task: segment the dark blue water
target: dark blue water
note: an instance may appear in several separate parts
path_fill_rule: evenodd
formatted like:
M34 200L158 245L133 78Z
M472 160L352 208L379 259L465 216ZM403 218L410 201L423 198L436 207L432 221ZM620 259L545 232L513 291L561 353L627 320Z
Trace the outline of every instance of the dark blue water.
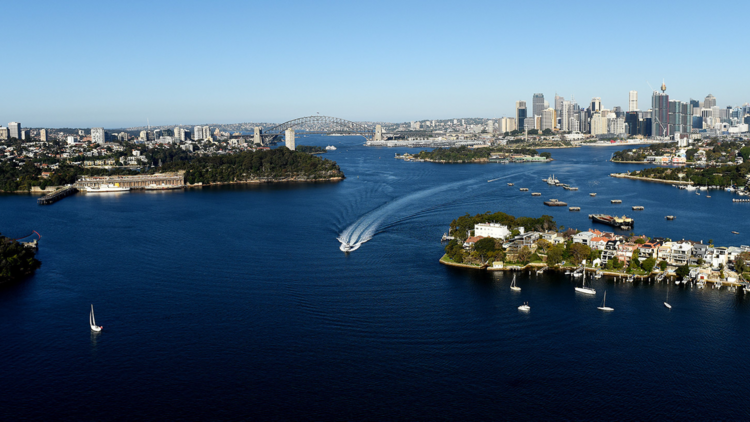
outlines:
M550 164L506 165L444 165L393 160L396 149L367 149L358 138L302 138L300 144L337 145L339 149L325 156L339 163L348 178L340 183L211 188L186 191L74 196L48 207L37 206L32 196L0 196L0 232L12 237L40 231L42 268L26 282L0 289L0 407L3 419L120 420L150 419L183 420L343 420L602 419L747 419L746 325L750 320L750 299L724 291L652 284L627 284L596 280L597 297L575 295L573 281L559 275L519 276L520 294L509 291L510 276L457 270L440 265L440 238L452 219L467 212L503 211L518 216L552 214L559 224L584 230L592 226L586 215L598 211L636 216L635 233L738 245L749 241L748 204L732 204L730 194L712 191L710 199L663 185L608 178L608 173L641 167L608 163L611 147L551 151L557 160ZM338 237L346 233L372 237L350 256L340 252ZM548 187L540 180L551 174L581 189L573 192ZM580 213L540 205L552 197L582 208ZM86 322L91 303L104 332L92 334ZM604 289L613 314L597 311ZM516 307L527 300L533 309L526 315ZM668 288L672 311L662 307ZM644 212L630 212L631 205L645 205ZM623 205L610 205L609 199L623 199ZM667 213L678 217L666 223Z

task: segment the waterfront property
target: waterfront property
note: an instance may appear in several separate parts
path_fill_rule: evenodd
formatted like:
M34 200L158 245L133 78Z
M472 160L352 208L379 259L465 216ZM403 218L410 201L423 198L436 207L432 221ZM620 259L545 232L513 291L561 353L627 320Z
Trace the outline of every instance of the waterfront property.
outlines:
M123 176L92 176L79 178L75 185L78 189L93 188L97 189L107 185L112 185L117 187L135 189L145 189L150 186L157 186L177 188L184 186L184 171L170 173L163 173L151 175Z

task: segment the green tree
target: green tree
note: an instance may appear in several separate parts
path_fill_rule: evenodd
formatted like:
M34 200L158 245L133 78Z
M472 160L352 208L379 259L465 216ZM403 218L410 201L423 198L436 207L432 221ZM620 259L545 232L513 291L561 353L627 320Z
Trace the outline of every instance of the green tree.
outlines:
M686 264L677 268L676 273L676 275L682 278L683 278L689 275L690 270L688 265Z
M665 271L667 269L668 265L667 261L662 260L662 261L659 262L659 266L661 270L661 271Z
M651 272L656 264L656 260L652 257L648 257L650 258L645 259L641 264L642 269L648 273L652 273Z
M573 243L570 247L570 252L571 258L576 265L580 264L580 263L590 255L591 251L590 247L587 246L580 243Z
M527 246L523 246L519 252L518 255L518 261L525 264L529 262L531 257L532 253L529 247Z
M487 237L479 240L475 243L474 248L475 251L485 256L491 253L495 252L495 239Z
M564 248L560 245L557 245L550 247L547 253L547 265L553 266L559 264L561 261L562 263L563 251Z

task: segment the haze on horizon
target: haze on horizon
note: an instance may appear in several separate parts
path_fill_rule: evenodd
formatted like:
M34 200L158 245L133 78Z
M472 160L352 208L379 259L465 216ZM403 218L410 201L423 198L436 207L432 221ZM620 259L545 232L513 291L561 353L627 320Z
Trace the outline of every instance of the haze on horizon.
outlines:
M573 4L544 0L531 7L522 3L478 1L460 4L452 2L252 2L230 1L214 4L169 1L104 3L12 2L4 6L7 60L3 73L5 102L0 103L0 126L17 120L25 127L123 127L178 124L257 122L280 122L317 113L358 121L402 121L470 117L496 118L514 115L515 100L525 100L530 107L533 93L541 92L552 105L555 93L586 107L593 97L602 97L603 108L627 107L628 90L638 90L640 109L649 109L651 92L665 80L669 97L685 101L713 94L721 107L748 102L741 73L749 61L740 39L727 29L744 27L750 4L737 2L728 11L707 13L705 3L683 1Z

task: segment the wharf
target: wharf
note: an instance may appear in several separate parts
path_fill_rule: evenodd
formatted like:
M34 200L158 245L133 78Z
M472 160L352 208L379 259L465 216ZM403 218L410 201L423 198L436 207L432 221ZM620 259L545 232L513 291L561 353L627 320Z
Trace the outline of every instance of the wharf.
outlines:
M74 186L67 186L50 193L39 198L37 201L39 205L47 205L52 204L66 197L74 194L78 192L78 189Z

